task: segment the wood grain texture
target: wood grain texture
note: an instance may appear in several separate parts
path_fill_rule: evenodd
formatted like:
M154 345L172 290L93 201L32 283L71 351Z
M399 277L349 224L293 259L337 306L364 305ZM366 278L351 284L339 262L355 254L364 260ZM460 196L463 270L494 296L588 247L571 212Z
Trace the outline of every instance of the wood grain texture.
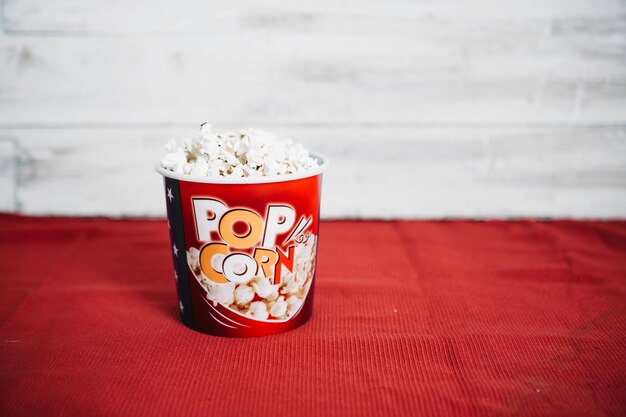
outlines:
M12 211L17 208L16 171L17 156L15 144L12 138L0 136L0 211Z
M30 1L5 3L4 18L8 31L0 43L4 60L0 98L0 123L29 125L39 123L159 123L163 122L194 123L207 117L218 122L340 124L516 123L623 123L626 112L626 48L624 4L607 1L583 2L557 2L569 13L535 4L533 10L499 6L502 2L445 2L438 7L428 2L420 8L403 1L382 8L373 3L361 7L336 6L332 1L304 11L279 2L263 10L244 2L227 11L193 2L177 14L170 10L179 3L165 2L163 7L153 7L149 1L132 2L137 10L126 11L127 2L69 1L57 11L56 2ZM174 22L189 22L190 32ZM63 23L62 16L82 24ZM479 10L492 10L485 18ZM211 25L216 20L227 28Z
M332 165L324 177L322 212L324 217L369 217L382 218L405 217L511 217L528 216L551 217L611 217L626 211L626 128L587 129L449 128L416 129L410 128L299 128L278 130L285 134L300 137L310 147L330 157ZM102 130L104 129L28 129L11 131L31 159L20 167L19 206L23 212L90 215L162 215L164 207L161 177L152 170L163 151L163 143L169 138L192 133L177 128Z
M171 1L73 0L5 0L1 3L0 64L0 136L15 137L17 149L0 146L0 161L20 161L16 169L1 170L0 183L15 189L15 197L0 203L2 211L15 207L29 213L128 215L162 215L160 180L151 170L168 138L195 133L197 124L208 119L219 129L259 126L282 132L331 157L333 164L324 181L323 216L328 217L607 217L626 217L626 73L626 2L610 0L570 0L511 2L496 0L456 1L321 1L304 3L273 0L261 3L242 0L223 2L191 0Z
M496 19L514 21L548 19L612 18L624 12L624 3L620 0L528 0L521 4L497 0L390 0L382 2L375 0L321 0L303 3L286 0L267 0L262 3L252 0L238 0L225 3L217 0L181 0L174 2L167 0L139 0L131 2L124 0L57 0L50 2L43 0L5 0L2 17L5 28L12 33L67 33L86 34L113 33L166 33L170 34L234 32L248 29L294 27L300 31L327 31L342 32L364 22L392 30L400 23L421 20L451 19L456 21ZM339 19L349 22L347 28L334 24ZM330 25L319 25L325 21Z

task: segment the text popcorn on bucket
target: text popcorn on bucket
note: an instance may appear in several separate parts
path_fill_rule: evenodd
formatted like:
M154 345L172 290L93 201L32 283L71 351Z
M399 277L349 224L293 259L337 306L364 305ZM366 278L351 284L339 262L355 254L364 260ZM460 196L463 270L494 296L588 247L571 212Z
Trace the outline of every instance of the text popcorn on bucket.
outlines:
M310 232L300 234L311 222L311 218L302 217L295 224L295 210L286 206L270 206L265 221L257 214L245 208L230 209L222 202L212 199L198 199L193 201L198 240L210 242L212 233L217 232L223 242L211 242L199 249L192 247L187 251L189 267L207 292L207 298L215 304L220 303L234 310L261 320L272 319L283 320L297 313L309 289L315 262L316 236ZM286 252L275 246L277 234L293 231L283 243L288 245ZM244 222L249 228L243 237L232 232L236 222ZM252 255L242 252L229 252L229 248L246 248L258 244ZM205 216L207 212L212 213L211 217Z

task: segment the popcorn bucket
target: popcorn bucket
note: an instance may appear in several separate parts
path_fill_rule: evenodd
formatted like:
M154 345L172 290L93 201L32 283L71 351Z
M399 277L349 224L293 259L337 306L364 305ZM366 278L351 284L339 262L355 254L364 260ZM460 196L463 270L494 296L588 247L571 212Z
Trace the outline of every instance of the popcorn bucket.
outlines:
M317 251L322 173L328 166L327 158L312 153L319 165L302 172L277 176L236 178L230 177L197 177L175 173L157 165L156 170L164 177L168 223L179 309L183 323L194 330L219 336L242 337L269 335L290 330L306 322L312 313Z

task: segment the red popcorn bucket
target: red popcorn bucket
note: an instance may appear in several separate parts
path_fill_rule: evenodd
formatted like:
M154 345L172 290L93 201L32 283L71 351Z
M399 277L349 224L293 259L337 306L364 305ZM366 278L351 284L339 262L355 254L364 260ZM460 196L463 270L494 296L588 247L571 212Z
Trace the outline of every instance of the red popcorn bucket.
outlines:
M298 173L263 177L203 177L178 174L159 166L155 169L164 177L168 223L180 313L183 323L194 330L214 335L236 337L262 336L287 331L305 323L312 314L319 225L319 216L322 173L328 166L328 160L321 155L311 154L319 165Z

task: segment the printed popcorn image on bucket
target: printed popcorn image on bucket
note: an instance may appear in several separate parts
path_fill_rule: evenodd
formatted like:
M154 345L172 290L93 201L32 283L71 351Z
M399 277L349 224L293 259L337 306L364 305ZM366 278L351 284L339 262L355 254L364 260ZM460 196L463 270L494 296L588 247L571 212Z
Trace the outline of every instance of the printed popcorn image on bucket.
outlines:
M167 210L179 307L183 322L192 329L211 334L236 337L258 336L282 332L304 324L311 317L317 256L320 198L322 173L328 165L327 159L317 154L311 154L301 145L288 140L279 140L271 133L255 130L213 135L209 124L203 124L199 136L167 144L167 154L155 170L164 176Z
M216 308L218 303L229 307L233 310L259 320L285 320L294 316L298 313L308 293L312 282L315 263L316 245L316 236L312 233L308 232L298 236L293 254L294 259L288 259L288 265L280 264L270 266L267 277L263 271L263 261L269 262L271 258L266 255L261 255L261 261L260 274L252 276L248 272L258 268L255 264L250 266L244 261L238 263L230 262L231 268L232 281L222 280L216 282L204 275L200 262L200 251L192 246L187 253L187 261L195 279L203 286L207 293L207 297ZM212 274L223 274L226 255L216 252L209 261ZM275 272L276 268L281 268L280 280ZM277 255L273 254L273 259L278 259Z

